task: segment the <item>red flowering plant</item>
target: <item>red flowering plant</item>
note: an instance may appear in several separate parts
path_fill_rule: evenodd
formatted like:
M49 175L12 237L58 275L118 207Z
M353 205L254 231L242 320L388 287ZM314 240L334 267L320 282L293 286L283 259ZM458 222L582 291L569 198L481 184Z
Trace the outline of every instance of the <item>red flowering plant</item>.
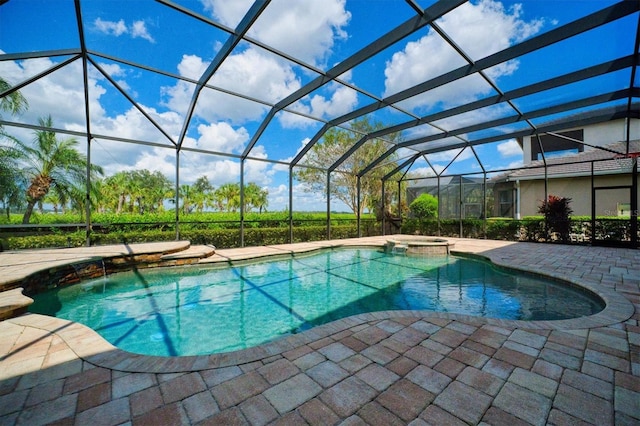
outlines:
M564 197L560 197L553 195L549 195L547 200L542 202L538 209L538 213L544 214L547 233L547 240L556 232L561 241L566 242L569 240L571 227L570 216L573 212L570 206L571 198Z

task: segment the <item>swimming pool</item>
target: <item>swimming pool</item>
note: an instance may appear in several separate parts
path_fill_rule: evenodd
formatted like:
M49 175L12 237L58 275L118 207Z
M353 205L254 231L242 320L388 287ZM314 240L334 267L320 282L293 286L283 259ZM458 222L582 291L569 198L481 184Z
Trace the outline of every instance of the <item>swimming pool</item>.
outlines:
M496 268L488 262L451 256L398 256L373 249L324 250L315 254L225 268L184 267L140 270L117 274L36 295L30 311L72 320L89 326L117 347L135 353L167 356L209 354L248 348L277 338L358 313L400 309L440 311L496 318L530 320L549 320L573 318L595 314L605 307L601 300L585 291L549 280Z

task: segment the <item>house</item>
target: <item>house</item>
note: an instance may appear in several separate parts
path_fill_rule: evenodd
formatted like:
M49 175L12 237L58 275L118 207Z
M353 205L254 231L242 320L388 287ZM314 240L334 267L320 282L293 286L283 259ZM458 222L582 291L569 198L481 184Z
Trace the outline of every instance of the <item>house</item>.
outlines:
M494 216L519 218L538 214L538 208L548 195L570 198L574 216L591 216L593 211L598 216L630 216L630 211L640 195L637 183L637 168L635 181L632 172L633 160L640 152L640 120L635 119L630 121L620 120L540 136L526 137L519 141L523 149L523 168L505 173L492 178L494 198ZM631 140L627 143L627 132Z

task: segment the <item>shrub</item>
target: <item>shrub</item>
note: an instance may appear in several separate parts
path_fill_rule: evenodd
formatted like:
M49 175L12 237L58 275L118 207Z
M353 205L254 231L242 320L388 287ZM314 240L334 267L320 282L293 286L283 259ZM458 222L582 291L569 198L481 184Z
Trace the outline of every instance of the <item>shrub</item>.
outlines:
M487 220L486 233L488 239L503 240L514 240L519 236L521 223L520 221L507 218L493 218Z
M430 194L423 193L411 202L409 207L410 211L415 218L424 220L429 219L433 219L438 217L438 199L434 196Z
M564 242L568 241L569 239L571 227L570 216L573 211L570 207L571 198L561 197L549 195L547 200L546 200L539 206L538 213L544 214L548 240L554 232L558 234L560 239Z

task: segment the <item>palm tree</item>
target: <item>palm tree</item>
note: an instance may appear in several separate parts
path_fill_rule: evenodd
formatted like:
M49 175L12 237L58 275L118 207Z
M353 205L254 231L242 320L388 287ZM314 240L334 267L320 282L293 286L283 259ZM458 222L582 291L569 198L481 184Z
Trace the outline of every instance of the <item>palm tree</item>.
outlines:
M59 195L66 195L68 200L72 197L74 190L86 184L87 158L76 150L79 141L73 138L62 140L57 139L55 131L47 130L53 127L52 119L49 115L47 118L39 118L39 124L45 130L39 130L35 132L34 146L27 145L18 140L14 141L22 151L22 155L28 165L24 171L29 176L30 184L26 192L27 198L27 206L23 219L23 224L28 224L34 207L52 190ZM103 173L102 168L92 164L89 169L94 177Z
M126 190L126 184L128 177L127 172L121 171L104 179L102 185L102 197L103 195L102 203L104 209L113 211L117 214L120 214L123 210L126 200L127 193Z
M6 96L0 98L0 111L4 111L8 112L12 114L18 114L24 111L28 108L28 102L19 91L15 91L10 94ZM7 81L0 77L0 93L3 93L11 89L12 87Z
M16 164L21 155L19 151L11 147L0 146L0 198L8 220L10 216L10 211L12 207L16 208L24 206L24 189L26 185L25 179Z
M264 208L265 212L268 205L268 191L259 187L256 183L252 182L245 186L244 191L245 207L247 211L251 211L253 208L257 208L261 214Z
M179 196L182 200L183 203L182 210L185 215L191 212L195 206L193 204L193 197L195 194L195 192L190 185L186 184L182 184L179 188Z
M195 204L196 211L200 212L204 211L205 207L214 205L214 188L209 182L207 176L203 175L204 176L199 177L192 186L192 190L194 191L193 200Z
M220 211L235 212L237 211L240 205L240 187L239 183L227 183L222 185L217 189L215 190L214 195L218 207Z
M8 218L10 213L10 206L19 206L23 201L20 196L22 183L24 179L16 165L16 161L22 155L19 151L12 147L8 146L0 146L0 199L2 202ZM28 104L26 100L19 91L15 91L10 94L0 98L0 112L7 112L11 114L20 114L28 108ZM0 77L0 93L3 93L13 88L7 81ZM14 138L5 133L2 125L0 123L0 139L6 138L14 142Z

